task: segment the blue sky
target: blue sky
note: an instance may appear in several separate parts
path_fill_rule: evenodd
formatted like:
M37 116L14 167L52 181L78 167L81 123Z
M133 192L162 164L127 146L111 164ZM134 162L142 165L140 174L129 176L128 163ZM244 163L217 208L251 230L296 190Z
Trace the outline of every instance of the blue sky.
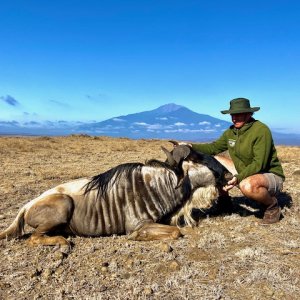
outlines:
M194 111L230 121L230 116L221 114L219 110L228 109L230 99L238 97L250 98L252 106L260 106L261 110L255 114L256 118L266 123L273 129L300 133L299 109L300 91L300 1L271 1L189 1L97 0L45 0L7 1L1 0L0 5L0 120L34 120L101 121L112 117L154 109L161 105L172 102L189 108Z

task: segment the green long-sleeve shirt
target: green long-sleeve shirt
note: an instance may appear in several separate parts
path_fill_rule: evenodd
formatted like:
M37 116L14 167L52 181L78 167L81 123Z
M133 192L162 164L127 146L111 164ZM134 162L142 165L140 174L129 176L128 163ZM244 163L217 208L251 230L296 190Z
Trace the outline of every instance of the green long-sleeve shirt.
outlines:
M241 128L236 130L233 125L223 133L219 139L211 143L203 144L192 144L193 149L209 154L215 155L224 151L228 150L232 160L238 173L239 174L234 174L240 183L246 177L262 172L268 172L273 173L285 179L284 173L275 148L270 130L267 126L258 120L253 119Z

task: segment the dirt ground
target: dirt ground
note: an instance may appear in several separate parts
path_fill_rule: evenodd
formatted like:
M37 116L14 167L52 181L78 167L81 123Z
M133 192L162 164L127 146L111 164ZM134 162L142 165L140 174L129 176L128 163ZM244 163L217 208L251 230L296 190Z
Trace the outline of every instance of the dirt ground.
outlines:
M71 250L48 246L28 247L26 240L32 229L26 226L26 236L15 240L0 240L0 299L300 299L300 147L276 146L287 178L284 185L284 189L279 198L283 216L282 220L274 225L265 227L258 225L261 215L259 206L242 197L238 189L232 191L234 210L232 214L217 214L212 210L204 213L197 228L185 230L186 235L178 240L166 241L139 242L127 240L126 236L100 237L96 238L68 237L73 245ZM96 175L123 162L143 162L149 158L165 159L160 147L172 148L168 141L117 139L105 137L69 136L65 137L0 137L0 230L5 229L14 219L18 211L24 204L44 191L58 184L82 177Z

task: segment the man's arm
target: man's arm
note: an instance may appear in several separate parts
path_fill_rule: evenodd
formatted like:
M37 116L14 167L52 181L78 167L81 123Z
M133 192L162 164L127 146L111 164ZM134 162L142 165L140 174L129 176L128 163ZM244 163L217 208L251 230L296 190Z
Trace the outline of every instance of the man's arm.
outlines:
M220 153L228 149L226 134L225 133L227 132L224 132L217 140L211 143L198 144L192 144L192 148L197 151L212 155L215 155Z

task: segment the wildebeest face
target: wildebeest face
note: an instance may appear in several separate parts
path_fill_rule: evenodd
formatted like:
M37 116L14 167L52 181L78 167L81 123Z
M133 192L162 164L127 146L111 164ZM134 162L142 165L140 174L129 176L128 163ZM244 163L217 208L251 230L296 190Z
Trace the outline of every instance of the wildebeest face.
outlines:
M177 170L178 177L180 182L188 173L189 169L194 170L199 169L199 176L206 175L203 179L204 182L212 182L211 184L226 185L227 181L232 178L232 174L228 172L226 168L212 156L207 154L195 151L188 145L180 145L173 141L171 141L174 146L173 150L169 152L169 151L162 147L167 156L167 160L170 165ZM189 164L182 165L187 162L189 162ZM213 183L213 176L215 180Z
M216 183L216 179L212 171L206 166L202 164L191 162L193 161L183 161L182 166L184 177L188 175L192 190L193 189L196 189L200 187L205 187L209 185L215 185Z

